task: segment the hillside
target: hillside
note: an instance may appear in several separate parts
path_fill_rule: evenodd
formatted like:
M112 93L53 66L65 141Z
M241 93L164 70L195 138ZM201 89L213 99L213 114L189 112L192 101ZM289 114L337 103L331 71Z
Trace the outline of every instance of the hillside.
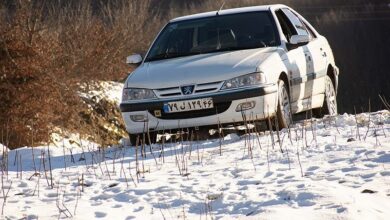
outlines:
M125 57L133 53L145 53L157 33L170 19L179 16L220 9L222 2L213 0L194 0L190 1L168 0L136 0L132 1L116 0L89 0L43 1L39 0L23 1L8 1L0 1L0 77L0 131L7 134L4 141L11 149L27 145L35 146L47 142L52 132L59 128L93 137L106 144L115 144L123 135L112 133L101 125L111 123L110 116L106 119L95 112L91 113L88 105L92 105L99 112L103 106L106 113L113 105L96 105L79 96L80 85L94 86L93 82L102 81L111 81L122 82L134 68L125 64ZM282 0L278 3L289 5L300 13L323 35L328 39L335 55L336 63L340 70L338 99L339 112L351 114L385 109L378 95L388 100L390 96L390 83L388 79L390 50L390 8L387 0L344 0L336 1L314 0ZM274 3L269 0L226 0L223 9ZM117 118L114 124L120 129L124 127Z

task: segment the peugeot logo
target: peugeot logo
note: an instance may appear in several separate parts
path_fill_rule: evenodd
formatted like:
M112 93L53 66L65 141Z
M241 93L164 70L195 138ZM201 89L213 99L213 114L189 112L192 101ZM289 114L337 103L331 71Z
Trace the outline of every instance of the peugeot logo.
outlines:
M191 95L193 93L195 85L188 85L186 86L181 86L181 91L183 95Z

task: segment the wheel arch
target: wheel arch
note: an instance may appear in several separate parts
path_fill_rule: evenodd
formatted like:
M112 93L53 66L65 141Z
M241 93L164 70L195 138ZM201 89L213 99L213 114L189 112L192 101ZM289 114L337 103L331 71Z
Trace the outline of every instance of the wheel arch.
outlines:
M336 94L337 94L338 82L337 74L335 69L330 63L327 68L327 75L331 80L335 89Z
M281 106L280 100L277 101L276 114L277 119L278 117L279 128L285 128L289 127L292 122L292 115L293 113L291 107L291 94L289 81L287 73L283 71L279 74L278 81L280 80L283 81L285 87L286 87L289 105L289 115L290 116L286 117L285 116L284 110L281 109L285 108ZM280 99L280 92L278 88L278 99ZM279 84L278 87L279 89Z
M289 94L291 93L290 88L290 86L287 74L283 71L283 73L282 71L279 75L279 79L278 77L279 80L283 80L286 86L287 86L287 90L289 93Z

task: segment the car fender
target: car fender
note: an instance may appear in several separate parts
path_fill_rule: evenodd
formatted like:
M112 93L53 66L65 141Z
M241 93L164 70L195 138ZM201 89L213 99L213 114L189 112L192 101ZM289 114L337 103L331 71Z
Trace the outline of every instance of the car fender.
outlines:
M277 48L272 54L257 67L258 71L264 73L266 77L267 83L271 83L276 84L280 78L281 74L284 73L288 74L288 65L285 60L282 59L283 55L285 54L285 50L282 48Z

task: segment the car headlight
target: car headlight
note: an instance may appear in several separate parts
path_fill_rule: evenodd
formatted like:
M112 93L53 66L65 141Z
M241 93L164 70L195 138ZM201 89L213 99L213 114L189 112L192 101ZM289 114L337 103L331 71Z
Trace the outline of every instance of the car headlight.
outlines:
M221 90L228 89L232 89L242 87L250 86L254 85L258 85L266 82L265 76L264 73L260 72L255 72L257 73L253 73L245 75L238 77L233 78L225 81L225 82L221 88Z
M130 88L124 88L123 91L122 97L122 101L142 100L145 99L153 99L157 98L153 91L149 89Z

